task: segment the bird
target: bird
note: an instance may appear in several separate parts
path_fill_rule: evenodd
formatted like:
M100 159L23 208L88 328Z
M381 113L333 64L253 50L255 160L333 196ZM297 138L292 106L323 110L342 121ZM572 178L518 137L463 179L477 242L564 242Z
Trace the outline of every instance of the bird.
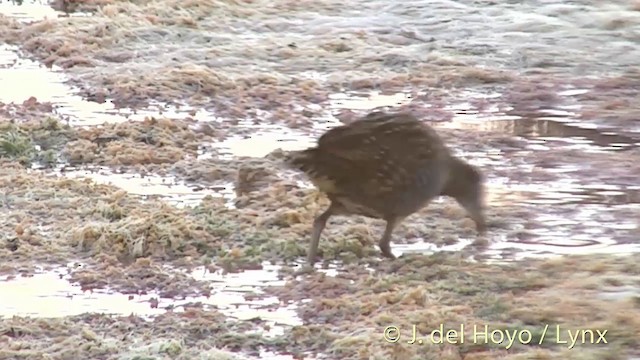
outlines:
M390 259L396 258L391 251L390 243L393 231L405 218L423 208L433 199L440 196L452 197L463 207L475 223L477 231L481 234L486 232L484 201L484 178L480 170L454 155L434 129L408 112L397 112L373 111L348 124L333 127L319 137L315 146L304 150L287 151L282 159L288 168L304 173L317 189L328 196L331 204L314 219L307 259L307 266L313 267L316 261L319 240L329 218L334 215L358 215L386 221L386 226L378 245L383 256Z

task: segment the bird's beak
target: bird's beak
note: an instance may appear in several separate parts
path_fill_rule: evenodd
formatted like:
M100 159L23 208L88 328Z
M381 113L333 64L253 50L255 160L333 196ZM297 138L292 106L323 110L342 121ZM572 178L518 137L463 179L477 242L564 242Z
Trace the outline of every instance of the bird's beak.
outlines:
M467 211L472 220L475 222L478 233L482 234L486 233L487 228L484 213L482 206L477 203L473 202L474 203L469 203L459 202Z
M479 234L485 234L487 230L487 228L485 220L483 215L478 215L473 218L476 224L476 228Z

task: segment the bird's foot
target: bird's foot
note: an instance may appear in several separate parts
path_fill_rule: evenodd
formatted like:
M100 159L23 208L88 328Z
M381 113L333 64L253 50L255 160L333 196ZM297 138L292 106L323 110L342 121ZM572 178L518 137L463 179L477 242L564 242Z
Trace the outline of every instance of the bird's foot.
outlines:
M392 260L396 259L396 256L389 250L385 251L384 249L382 252L382 256L388 259Z

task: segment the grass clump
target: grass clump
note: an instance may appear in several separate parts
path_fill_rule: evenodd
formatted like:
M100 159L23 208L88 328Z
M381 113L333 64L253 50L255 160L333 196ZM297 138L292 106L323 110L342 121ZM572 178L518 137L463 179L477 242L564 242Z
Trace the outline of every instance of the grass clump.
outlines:
M38 165L46 168L51 167L58 163L59 155L61 149L68 140L73 137L73 130L67 125L63 125L56 118L46 117L48 118L37 120L29 120L24 122L0 121L0 157L17 161L25 166Z
M12 129L13 130L6 131L0 134L0 156L3 157L18 161L23 164L30 164L33 159L33 155L36 151L34 145L31 141L31 139L20 132Z

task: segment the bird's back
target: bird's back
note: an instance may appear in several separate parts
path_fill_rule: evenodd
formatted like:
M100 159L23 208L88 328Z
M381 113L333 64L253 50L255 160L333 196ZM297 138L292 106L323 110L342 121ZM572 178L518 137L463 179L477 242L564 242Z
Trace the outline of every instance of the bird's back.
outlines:
M396 113L374 112L352 123L330 129L318 139L317 147L299 152L291 159L290 163L307 174L320 190L325 192L334 200L360 204L371 210L369 216L385 217L385 212L407 215L415 210L425 201L439 194L447 175L446 165L450 155L446 146L434 130L408 113Z

